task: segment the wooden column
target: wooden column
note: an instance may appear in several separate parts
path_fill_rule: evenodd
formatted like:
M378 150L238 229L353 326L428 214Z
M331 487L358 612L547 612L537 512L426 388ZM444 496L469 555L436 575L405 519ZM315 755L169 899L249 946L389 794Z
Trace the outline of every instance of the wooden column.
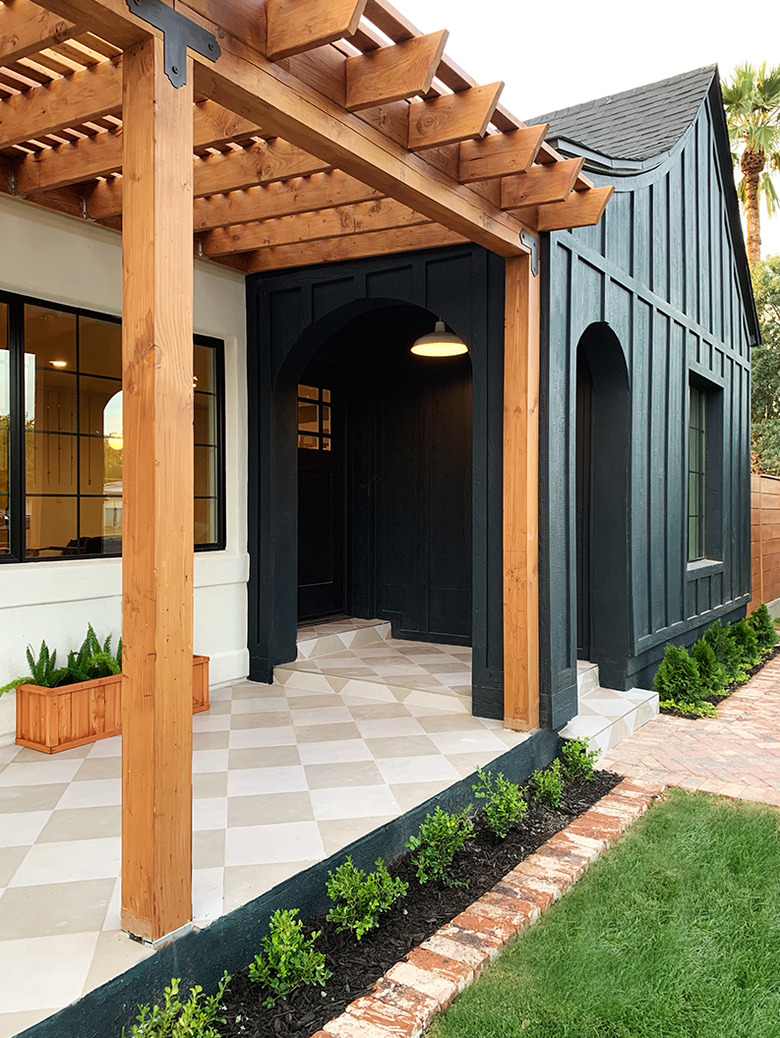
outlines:
M122 928L149 940L157 940L191 921L193 489L193 321L192 72L190 59L186 86L175 89L164 74L162 41L152 37L123 54L124 211L123 232L123 410L124 428L123 651Z
M503 518L504 590L504 722L507 729L525 731L537 727L539 722L539 613L538 590L538 428L540 307L539 277L532 274L530 255L506 260L505 290L504 447L504 514Z

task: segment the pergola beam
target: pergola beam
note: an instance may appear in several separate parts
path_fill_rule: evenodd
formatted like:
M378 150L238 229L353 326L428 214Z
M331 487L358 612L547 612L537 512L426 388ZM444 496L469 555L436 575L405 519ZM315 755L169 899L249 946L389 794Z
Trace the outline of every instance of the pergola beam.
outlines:
M505 209L515 209L565 201L572 192L585 160L581 157L559 161L553 164L536 166L524 174L505 178L501 183L501 206Z
M271 247L289 245L410 226L430 224L430 221L392 199L382 199L308 213L270 219L254 224L226 227L212 231L201 238L201 248L204 255L210 257Z
M7 0L0 9L0 67L7 66L23 58L76 36L83 30L69 20L66 16L48 11L30 0Z
M347 58L345 63L346 81L346 108L350 111L357 111L427 93L430 88L442 57L448 33L444 31L417 37L406 42L374 50L366 54Z
M538 125L523 127L511 132L489 135L479 140L465 141L459 146L459 178L462 183L467 183L526 173L531 169L550 125L544 123Z
M605 187L593 188L587 191L574 191L565 201L539 207L536 218L538 231L551 231L598 224L614 191L614 186L610 185Z
M267 30L265 54L272 61L315 48L353 34L357 29L366 4L365 0L276 0L266 0L265 9ZM247 17L252 17L248 10Z
M492 84L473 87L464 91L410 104L409 111L408 145L409 151L421 151L483 136L498 104L499 97L503 89L503 81Z
M236 113L344 171L456 233L505 257L526 252L520 241L521 221L416 155L409 154L406 148L338 104L230 34L223 25L192 11L190 18L220 37L221 56L215 64L194 54L195 89ZM73 14L120 47L127 35L156 32L129 12L124 0L67 0ZM41 0L42 6L59 13L64 9L66 0ZM218 13L222 6L215 1L198 4Z

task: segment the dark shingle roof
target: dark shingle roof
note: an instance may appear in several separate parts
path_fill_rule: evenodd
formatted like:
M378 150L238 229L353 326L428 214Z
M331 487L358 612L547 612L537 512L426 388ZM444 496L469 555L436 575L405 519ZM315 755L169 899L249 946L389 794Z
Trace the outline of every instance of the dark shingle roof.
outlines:
M647 85L539 116L527 123L549 122L548 140L565 140L612 159L642 161L662 155L675 145L694 119L717 73L717 67L712 65Z

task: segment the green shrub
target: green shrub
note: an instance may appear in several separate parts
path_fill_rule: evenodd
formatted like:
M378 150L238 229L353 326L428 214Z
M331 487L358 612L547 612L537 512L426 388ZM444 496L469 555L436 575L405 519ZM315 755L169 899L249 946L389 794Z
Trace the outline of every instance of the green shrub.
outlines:
M746 671L755 666L760 659L756 634L746 620L741 619L729 625L729 631L736 644L739 651L741 668Z
M451 886L461 885L452 878L450 871L456 852L465 846L475 835L473 821L470 812L473 805L469 805L458 813L445 812L438 806L434 813L427 815L417 835L410 838L406 843L406 847L414 852L411 860L415 867L419 883L424 884L432 880Z
M704 639L713 650L717 662L723 666L727 683L737 680L740 672L740 651L728 627L724 628L718 619L705 632Z
M214 1022L224 1022L224 1017L218 1016L221 1001L230 978L226 972L216 993L201 1000L202 988L198 986L192 987L189 1000L182 1002L178 995L180 978L173 978L164 991L164 1006L155 1005L152 1009L147 1005L140 1006L136 1024L132 1025L131 1038L219 1038L219 1032L210 1025Z
M583 738L564 740L561 753L565 778L574 781L591 781L595 774L594 766L600 755L599 749L589 750L588 740Z
M276 911L271 918L268 933L262 940L262 951L249 966L249 978L262 985L269 993L262 1004L269 1007L301 985L324 985L331 975L325 964L325 954L314 950L314 944L321 931L314 931L307 937L304 932L302 922L297 919L298 909Z
M484 816L489 829L501 839L505 839L509 832L527 813L527 805L520 787L506 779L500 771L496 776L477 767L478 780L472 787L476 799L485 799Z
M759 652L763 655L769 654L777 643L778 637L774 622L766 605L762 603L753 612L748 621L756 636Z
M334 871L329 872L326 887L328 897L336 903L328 912L326 919L335 923L339 931L352 930L359 941L365 933L379 925L379 918L382 913L390 909L397 900L405 896L408 890L408 883L399 878L392 879L381 857L376 860L376 872L366 873L355 866L350 856Z
M705 700L693 703L685 703L668 700L661 700L658 705L662 711L676 711L684 715L695 718L702 717L717 717L717 713L715 708L712 704Z
M704 695L697 663L690 658L686 648L667 645L663 659L655 675L653 683L654 690L658 692L660 700L669 700L679 703L692 703L701 701Z
M562 806L562 798L564 786L564 778L563 769L560 759L556 758L546 769L534 771L532 778L533 797L538 803L551 808L557 808Z
M718 662L712 648L708 642L702 638L693 645L690 655L698 667L702 691L704 696L720 694L726 686L726 673L723 665Z

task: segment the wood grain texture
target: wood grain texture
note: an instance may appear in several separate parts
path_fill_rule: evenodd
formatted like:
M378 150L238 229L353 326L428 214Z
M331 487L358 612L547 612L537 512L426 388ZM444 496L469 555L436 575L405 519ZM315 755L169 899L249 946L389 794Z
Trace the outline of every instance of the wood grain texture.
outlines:
M265 0L265 10L267 29L265 54L272 61L315 48L353 34L357 29L366 4L365 0Z
M448 33L443 30L394 45L378 49L365 54L348 58L345 64L346 76L346 108L352 112L408 98L417 94L424 95L430 88L442 57Z
M476 86L458 93L446 95L427 101L415 102L409 105L408 149L413 152L442 146L482 136L486 131L504 86L503 82L480 86Z
M188 86L175 90L164 74L162 41L153 38L124 53L124 99L123 354L124 414L123 663L122 928L154 941L191 920L192 819L192 724L193 469L192 322L193 290L192 231L192 74L188 68Z
M460 146L459 180L463 183L468 183L528 172L537 155L549 128L548 124L539 124L534 126L523 127L513 132L504 134L492 134L479 140L463 142Z
M8 66L22 58L72 38L82 31L80 27L69 20L67 15L53 13L28 0L11 0L0 7L0 67Z
M751 474L751 556L752 602L756 605L762 602L768 603L780 598L780 479L768 475Z
M539 437L539 405L540 277L533 276L529 257L507 260L505 282L504 454L504 726L517 731L531 730L539 725L538 459Z
M599 223L607 205L614 192L614 187L612 185L605 187L595 188L585 191L573 191L565 201L540 206L536 218L536 225L539 232L567 229L577 227L593 226Z
M537 165L525 173L504 178L501 183L501 206L505 209L515 209L555 202L563 202L571 193L584 162L583 157L561 161L547 165Z

